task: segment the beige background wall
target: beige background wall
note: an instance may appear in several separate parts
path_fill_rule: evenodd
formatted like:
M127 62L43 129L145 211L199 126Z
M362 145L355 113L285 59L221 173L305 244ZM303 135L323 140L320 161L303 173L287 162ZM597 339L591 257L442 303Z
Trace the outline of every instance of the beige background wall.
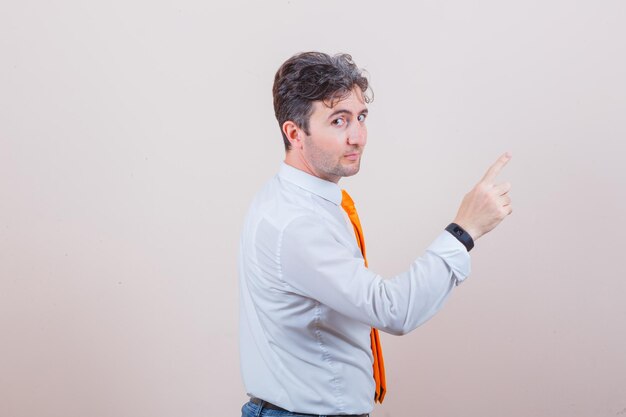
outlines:
M347 51L369 72L376 97L370 108L368 147L360 175L342 182L356 199L366 233L371 267L386 276L402 271L453 218L461 199L498 155L509 149L514 157L499 179L513 182L514 214L472 250L473 272L437 317L406 337L383 336L390 389L385 405L377 407L373 416L594 417L626 415L626 294L625 255L626 171L623 165L626 104L626 4L622 1L319 1L215 2L206 1L5 1L0 16L0 411L2 417L84 417L238 416L245 396L238 368L236 250L241 221L253 193L275 172L284 153L271 106L272 75L283 60L299 50Z

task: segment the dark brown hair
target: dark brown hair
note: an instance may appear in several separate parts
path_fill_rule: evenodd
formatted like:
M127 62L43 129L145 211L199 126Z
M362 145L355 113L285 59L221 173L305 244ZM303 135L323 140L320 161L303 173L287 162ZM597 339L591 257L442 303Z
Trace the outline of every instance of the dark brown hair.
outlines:
M369 88L369 84L367 79L353 61L351 56L347 54L338 54L334 56L319 52L304 52L293 56L283 63L276 73L273 88L273 97L274 109L283 137L285 149L289 151L291 144L282 130L283 123L289 120L309 134L309 120L312 110L313 101L335 102L348 96L354 87L358 86L364 94L365 103L371 102L371 98L366 93Z

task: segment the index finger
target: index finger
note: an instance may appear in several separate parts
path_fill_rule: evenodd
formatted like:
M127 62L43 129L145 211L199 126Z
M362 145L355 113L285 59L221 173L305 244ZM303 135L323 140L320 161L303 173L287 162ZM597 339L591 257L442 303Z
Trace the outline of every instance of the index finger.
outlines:
M496 162L488 169L481 181L486 182L492 183L497 175L508 162L512 156L509 152L505 152L504 154L500 156Z

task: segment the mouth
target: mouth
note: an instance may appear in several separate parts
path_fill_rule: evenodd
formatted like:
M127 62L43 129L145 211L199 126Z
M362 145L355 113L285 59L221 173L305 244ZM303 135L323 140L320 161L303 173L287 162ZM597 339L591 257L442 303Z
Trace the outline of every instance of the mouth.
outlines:
M351 161L355 161L359 159L360 155L360 153L358 152L354 152L343 155L345 158Z

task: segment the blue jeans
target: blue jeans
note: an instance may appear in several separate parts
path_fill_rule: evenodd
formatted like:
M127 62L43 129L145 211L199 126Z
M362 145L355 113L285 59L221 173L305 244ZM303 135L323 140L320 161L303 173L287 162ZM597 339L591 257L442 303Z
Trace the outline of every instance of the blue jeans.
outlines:
M306 415L284 411L269 409L265 408L261 409L262 408L258 405L252 402L248 402L243 405L242 410L242 417L301 417L311 417L311 415ZM324 417L322 414L320 417Z

